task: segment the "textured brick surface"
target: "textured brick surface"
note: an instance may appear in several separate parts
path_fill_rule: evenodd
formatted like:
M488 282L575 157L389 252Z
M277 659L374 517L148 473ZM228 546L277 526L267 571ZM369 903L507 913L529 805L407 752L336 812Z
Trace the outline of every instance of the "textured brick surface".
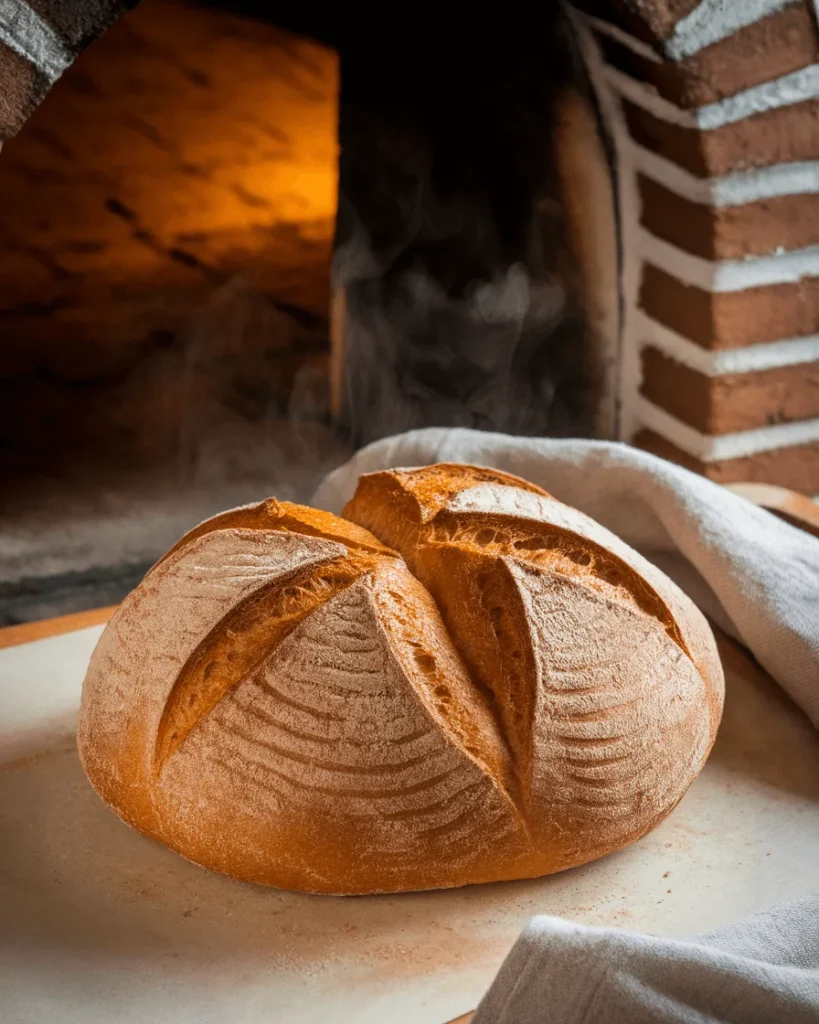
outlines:
M7 143L0 155L0 463L17 465L66 452L86 459L112 450L118 458L171 452L191 431L191 407L222 403L248 417L267 416L288 405L296 379L316 379L326 346L329 259L336 200L337 67L332 52L264 24L167 0L146 0L78 59L16 138Z

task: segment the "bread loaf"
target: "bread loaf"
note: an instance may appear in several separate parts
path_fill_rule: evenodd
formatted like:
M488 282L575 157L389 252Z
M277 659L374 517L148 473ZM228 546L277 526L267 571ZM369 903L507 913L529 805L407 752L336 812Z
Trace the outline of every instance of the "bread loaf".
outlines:
M456 464L365 475L342 517L276 500L224 513L194 529L159 562L118 609L98 643L84 683L78 737L81 759L92 785L127 823L200 864L243 880L320 893L366 893L434 888L547 874L600 857L643 836L670 812L705 763L721 713L724 682L713 638L702 615L671 581L603 527L523 480L494 471Z

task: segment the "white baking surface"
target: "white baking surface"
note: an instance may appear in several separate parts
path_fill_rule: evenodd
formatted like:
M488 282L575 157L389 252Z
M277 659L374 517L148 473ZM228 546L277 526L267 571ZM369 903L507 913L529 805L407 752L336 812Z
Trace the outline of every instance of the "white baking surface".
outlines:
M74 750L73 724L85 666L101 626L0 651L0 1015L6 1024L112 1024L242 1024L246 1022L440 1024L474 1007L526 918L539 912L682 937L819 888L819 739L806 720L760 672L730 649L726 714L712 759L679 807L659 829L631 848L597 863L547 879L396 897L349 898L309 897L240 884L208 873L131 831L103 806L85 781Z

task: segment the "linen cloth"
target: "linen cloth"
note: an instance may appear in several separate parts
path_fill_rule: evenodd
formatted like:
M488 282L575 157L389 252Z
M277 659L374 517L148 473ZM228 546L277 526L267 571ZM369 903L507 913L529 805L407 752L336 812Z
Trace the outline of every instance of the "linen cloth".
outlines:
M322 481L313 503L338 514L353 493L360 474L388 468L417 466L440 462L463 462L496 468L521 476L599 521L665 571L719 626L742 643L819 728L819 540L709 480L634 447L612 442L514 437L459 428L427 428L379 440L363 449Z
M589 927L550 917L535 917L517 941L473 1019L472 1024L704 1024L815 1024L819 1019L819 895L792 904L780 906L689 940L664 939L603 928Z
M637 449L619 443L520 438L461 429L430 428L391 437L371 444L326 478L316 493L314 504L339 514L362 473L442 462L466 462L499 469L524 477L602 523L671 575L702 609L747 647L819 728L819 540L700 476ZM717 1024L805 1024L819 1021L819 895L796 904L779 907L690 940L675 940L582 925L551 917L535 917L518 939L474 1017L473 1024Z

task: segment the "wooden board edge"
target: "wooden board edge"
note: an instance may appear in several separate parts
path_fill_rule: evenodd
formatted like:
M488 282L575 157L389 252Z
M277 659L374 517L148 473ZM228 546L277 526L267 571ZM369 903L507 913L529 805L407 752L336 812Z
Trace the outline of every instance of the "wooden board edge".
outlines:
M52 618L0 628L0 650L11 647L105 623L109 620L117 606L113 605Z

